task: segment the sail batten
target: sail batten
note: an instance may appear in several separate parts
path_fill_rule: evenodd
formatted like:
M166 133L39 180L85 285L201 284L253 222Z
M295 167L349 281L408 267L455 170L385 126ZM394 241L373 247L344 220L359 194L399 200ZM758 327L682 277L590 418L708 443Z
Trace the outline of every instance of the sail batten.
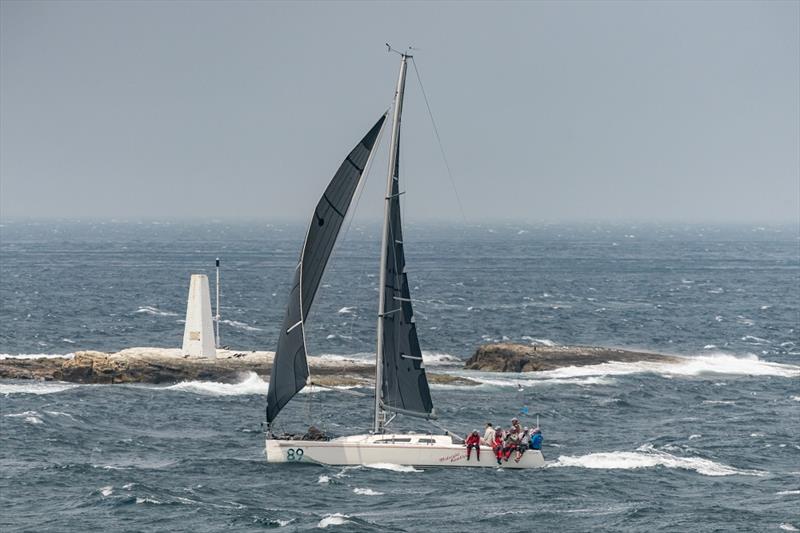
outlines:
M270 425L280 411L292 397L308 383L309 377L304 327L315 296L341 227L373 150L386 117L385 113L342 162L314 210L291 286L285 319L282 326L274 359L267 398L267 420Z

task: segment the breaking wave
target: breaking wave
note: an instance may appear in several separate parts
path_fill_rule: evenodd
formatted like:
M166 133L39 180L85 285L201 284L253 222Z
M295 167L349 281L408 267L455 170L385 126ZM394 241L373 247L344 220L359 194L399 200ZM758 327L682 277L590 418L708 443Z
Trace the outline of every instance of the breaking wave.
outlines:
M62 354L46 354L42 353L34 354L4 354L0 354L0 360L7 359L37 359L44 358L53 359L60 358L67 359L71 359L74 357L74 353Z
M354 488L353 491L355 494L369 496L379 496L384 495L384 493L368 488Z
M348 522L350 517L346 515L339 513L334 513L336 514L327 515L318 523L317 528L326 528L329 526L338 525L342 525Z
M35 394L39 395L56 393L78 387L80 385L61 382L43 382L37 381L23 384L9 383L0 383L0 394L8 395L11 394Z
M153 306L144 306L138 308L134 313L144 314L148 314L154 316L178 316L178 314L170 311L161 310Z
M742 470L706 459L695 457L681 457L657 450L651 444L645 444L633 452L603 452L589 454L577 457L567 456L561 456L554 462L546 465L550 468L567 467L579 467L591 469L630 469L651 468L659 466L676 469L693 470L702 475L711 476L745 475L754 476L765 476L765 472L754 470Z
M541 377L559 378L570 378L586 376L607 375L623 375L641 373L652 373L669 376L696 376L710 374L760 376L793 377L800 377L800 366L764 361L754 355L742 356L737 356L721 353L681 358L680 362L648 362L620 363L614 362L581 367L572 366L538 373Z
M41 417L41 414L36 411L26 411L21 413L13 413L4 415L5 417L18 418L23 418L24 422L34 425L39 425L44 423Z
M263 331L262 329L254 326L249 325L245 323L233 320L229 320L220 320L220 323L223 324L228 325L236 329L247 331Z
M249 372L244 380L234 384L206 381L186 381L170 386L164 388L164 390L169 390L214 396L266 395L268 387L268 382L263 380L254 372Z
M407 473L416 472L423 472L423 470L416 469L412 466L408 465L402 465L390 463L374 463L372 464L364 465L368 468L383 470L387 470L397 472Z

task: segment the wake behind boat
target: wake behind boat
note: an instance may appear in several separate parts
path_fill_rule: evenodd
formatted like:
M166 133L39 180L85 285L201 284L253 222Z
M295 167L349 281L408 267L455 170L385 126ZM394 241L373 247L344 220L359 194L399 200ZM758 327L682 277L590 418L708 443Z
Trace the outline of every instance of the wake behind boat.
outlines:
M330 440L323 438L310 440L273 436L273 422L283 407L305 386L314 384L310 377L305 338L305 322L340 229L363 175L368 167L387 115L383 115L344 160L316 206L295 271L286 314L273 363L267 399L267 420L268 428L265 451L268 463L301 462L334 465L366 465L382 463L416 466L498 467L499 460L485 447L479 459L475 456L468 460L466 448L457 436L425 433L391 434L385 431L398 414L432 420L436 418L417 334L406 272L400 208L399 167L400 130L408 55L401 54L401 62L394 102L387 185L385 199L380 269L374 417L372 433L342 437ZM541 450L529 450L517 461L505 461L500 464L508 468L532 468L544 466Z

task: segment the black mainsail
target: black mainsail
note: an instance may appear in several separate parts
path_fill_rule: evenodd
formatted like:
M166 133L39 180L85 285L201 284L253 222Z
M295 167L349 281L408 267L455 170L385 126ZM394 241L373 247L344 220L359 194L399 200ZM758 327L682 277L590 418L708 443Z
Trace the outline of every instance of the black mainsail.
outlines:
M389 218L385 268L386 274L384 293L385 309L381 318L383 325L383 362L381 401L383 409L410 414L431 415L433 406L425 370L422 365L422 356L415 325L405 264L401 219L399 181L399 165L396 164L389 201Z
M315 209L294 275L286 313L273 362L267 398L267 421L270 425L280 411L293 396L307 384L309 373L306 351L304 325L323 274L343 222L386 117L385 113L344 160L325 191Z
M376 379L376 399L374 429L376 433L382 432L384 421L383 411L389 411L434 419L433 406L415 325L405 265L400 205L399 172L400 128L408 55L401 54L402 58L395 99L388 172L381 260Z

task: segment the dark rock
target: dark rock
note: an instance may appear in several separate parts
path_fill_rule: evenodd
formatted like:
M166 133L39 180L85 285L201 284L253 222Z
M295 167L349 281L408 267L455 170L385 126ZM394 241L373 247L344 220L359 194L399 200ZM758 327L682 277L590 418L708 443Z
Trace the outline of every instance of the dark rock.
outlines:
M592 365L610 362L639 362L643 361L660 362L674 362L679 361L677 357L653 353L600 347L568 346L535 346L507 343L481 345L465 364L465 369L493 372L526 372L550 370L563 367Z

